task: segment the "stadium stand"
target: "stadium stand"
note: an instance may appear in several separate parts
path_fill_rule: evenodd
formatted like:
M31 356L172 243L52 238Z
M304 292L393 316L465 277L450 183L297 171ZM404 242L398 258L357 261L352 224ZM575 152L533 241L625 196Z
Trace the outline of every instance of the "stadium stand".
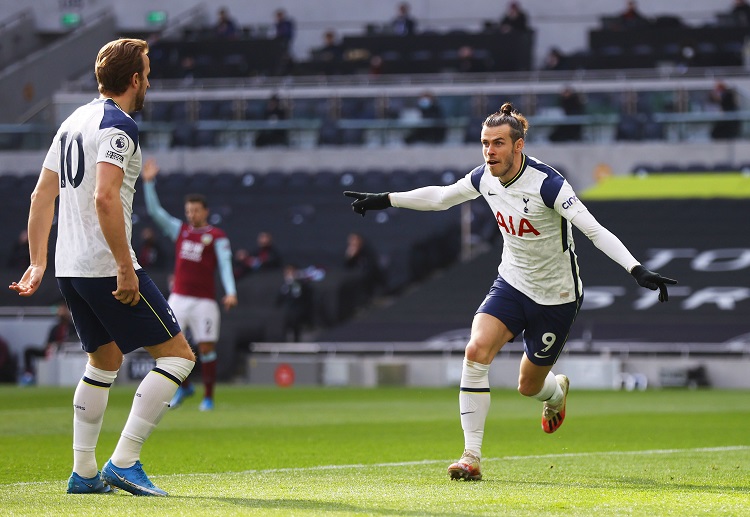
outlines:
M478 141L482 119L503 102L512 101L532 122L528 142L573 182L590 179L592 168L606 158L624 164L616 173L723 172L750 170L750 156L743 150L750 112L745 111L750 86L743 60L744 28L714 24L704 7L699 20L654 19L651 26L619 32L604 29L605 1L578 27L581 47L564 55L566 66L554 71L539 69L540 41L549 42L551 32L570 37L570 20L532 17L533 31L513 36L493 33L491 23L457 27L449 16L406 41L384 31L371 19L370 30L353 14L340 39L344 59L336 74L300 52L289 70L282 45L248 18L237 41L213 41L202 26L200 9L186 3L186 12L159 30L134 23L138 30L123 30L122 11L87 14L78 27L63 31L35 30L26 14L19 17L29 41L3 61L12 33L9 20L0 24L0 100L4 106L0 127L0 151L44 154L59 117L92 96L90 62L84 71L80 56L97 48L98 41L120 32L149 38L152 43L152 86L144 112L138 116L144 150L173 158L158 180L164 208L180 215L184 195L195 190L208 195L214 222L227 230L234 248L249 244L259 231L271 231L285 259L309 270L315 297L315 333L328 339L359 339L386 330L393 339L422 339L441 314L443 327L468 324L470 315L452 320L436 305L439 291L464 299L463 285L473 279L471 265L452 278L466 241L491 249L484 259L496 266L499 241L496 222L482 203L470 203L468 214L459 209L427 214L390 209L364 219L352 215L341 190L404 190L428 184L448 184L467 172L479 156L476 148L466 161L446 168L429 157L439 146L414 146L422 159L394 159L405 148L404 135L425 123L411 115L422 91L433 90L445 114L446 139L440 147L459 154ZM263 272L239 280L242 310L227 314L222 339L222 376L232 369L232 351L258 341L283 341L280 308L274 304L282 273ZM340 267L347 234L356 230L374 244L388 273L380 294L397 301L382 320L358 294L362 281ZM41 158L31 167L15 165L16 155L0 164L0 201L6 213L25 214ZM628 313L621 328L614 325L621 313L610 312L601 319L583 318L581 329L611 338L643 318L641 313ZM708 99L717 76L736 87L740 109L724 115ZM740 137L712 146L710 124L727 116L743 122ZM557 101L562 85L573 84L584 100L583 115L566 116ZM550 146L548 136L556 126L579 123L583 128L580 142ZM20 69L31 84L44 83L33 100L9 96ZM264 121L264 107L270 95L278 94L289 110L288 120ZM676 213L691 214L696 205L683 201L662 212L643 204L636 208L664 222ZM271 129L289 132L287 145L256 149L257 133ZM459 46L469 44L484 69L475 73L459 73ZM33 305L53 303L60 296L50 271ZM134 208L134 236L150 221L139 193ZM413 299L411 308L398 302L418 284L433 294ZM2 242L12 242L24 221L0 226ZM649 226L645 218L615 232L636 243L638 235L626 231ZM30 302L4 291L0 305L29 307ZM472 311L486 289L484 278L480 291L456 312ZM610 280L591 274L601 268L595 259L583 271L599 285ZM424 281L439 277L450 267L450 280L435 289ZM320 156L354 149L345 163ZM157 284L167 292L169 272L153 272ZM322 30L323 21L307 20L299 30ZM724 313L715 311L728 331L739 330ZM370 59L378 55L384 63L375 76ZM603 205L595 211L617 220L619 215ZM685 315L671 317L668 328L677 328ZM190 160L204 151L217 160ZM236 13L248 13L257 7L237 5ZM287 166L286 155L299 155L303 158ZM435 318L420 323L418 312ZM565 24L566 30L550 30L557 23ZM649 333L661 323L648 321ZM729 239L716 245L736 247ZM697 318L710 330L711 320ZM21 272L5 271L15 279Z

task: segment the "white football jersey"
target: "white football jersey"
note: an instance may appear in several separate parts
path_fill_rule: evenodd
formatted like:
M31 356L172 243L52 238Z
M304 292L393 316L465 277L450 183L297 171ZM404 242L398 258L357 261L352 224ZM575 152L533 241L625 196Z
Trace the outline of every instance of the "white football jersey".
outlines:
M57 277L109 277L118 275L116 263L100 227L95 206L94 195L96 184L96 163L108 162L121 168L124 174L120 195L123 208L127 239L135 269L141 269L131 245L132 227L132 205L136 181L141 170L142 157L138 139L138 129L134 120L111 99L100 98L80 107L63 122L54 138L43 165L59 175L60 186L57 241L55 256L55 273Z
M496 219L504 241L502 260L497 271L507 282L539 304L554 305L575 301L581 296L582 288L570 220L579 213L588 210L577 197L569 183L553 168L524 154L520 174L504 185L488 171L484 165L476 169L462 180L471 182L488 203Z
M424 210L440 210L482 195L492 210L504 240L502 259L497 271L508 283L541 305L556 305L576 301L582 295L582 284L579 273L570 220L576 215L587 210L578 199L569 183L553 168L531 157L522 154L523 160L519 174L505 185L491 174L484 164L479 166L452 185L444 187L428 187L405 193L390 193L392 206Z

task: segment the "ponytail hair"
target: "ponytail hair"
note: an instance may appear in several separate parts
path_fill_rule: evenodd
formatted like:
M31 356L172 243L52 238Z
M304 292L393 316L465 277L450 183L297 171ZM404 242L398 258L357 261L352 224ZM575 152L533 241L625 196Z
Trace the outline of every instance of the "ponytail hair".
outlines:
M513 142L517 141L520 138L526 138L526 134L529 126L528 120L521 113L516 110L510 102L505 102L500 109L487 117L483 123L483 127L498 127L504 125L510 126L510 135Z

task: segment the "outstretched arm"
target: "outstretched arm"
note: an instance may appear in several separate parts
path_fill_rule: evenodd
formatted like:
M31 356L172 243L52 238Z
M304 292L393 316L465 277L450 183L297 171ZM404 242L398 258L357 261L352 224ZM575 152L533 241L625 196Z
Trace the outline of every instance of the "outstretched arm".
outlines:
M445 210L460 203L477 198L480 194L475 189L468 187L460 179L459 182L446 186L428 186L404 192L380 193L376 194L345 191L344 195L355 198L352 207L355 212L364 216L367 210L380 210L390 207L405 208L422 211L434 211Z
M571 223L579 229L602 251L613 260L630 272L640 286L653 290L659 290L659 301L664 302L668 301L668 293L666 285L677 284L676 280L664 277L643 267L632 255L621 241L613 234L599 223L589 211L585 210L574 216Z

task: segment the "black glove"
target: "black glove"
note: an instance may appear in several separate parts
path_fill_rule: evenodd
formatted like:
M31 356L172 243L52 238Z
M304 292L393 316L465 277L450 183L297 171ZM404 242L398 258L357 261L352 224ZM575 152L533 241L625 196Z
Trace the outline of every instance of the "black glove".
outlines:
M389 193L364 193L349 191L344 191L344 195L356 199L351 205L354 212L360 214L364 217L367 210L381 210L392 206L389 197Z
M659 301L664 302L668 301L668 294L666 284L673 285L679 283L675 280L664 277L643 267L642 265L637 265L630 272L640 286L653 290L659 289Z

